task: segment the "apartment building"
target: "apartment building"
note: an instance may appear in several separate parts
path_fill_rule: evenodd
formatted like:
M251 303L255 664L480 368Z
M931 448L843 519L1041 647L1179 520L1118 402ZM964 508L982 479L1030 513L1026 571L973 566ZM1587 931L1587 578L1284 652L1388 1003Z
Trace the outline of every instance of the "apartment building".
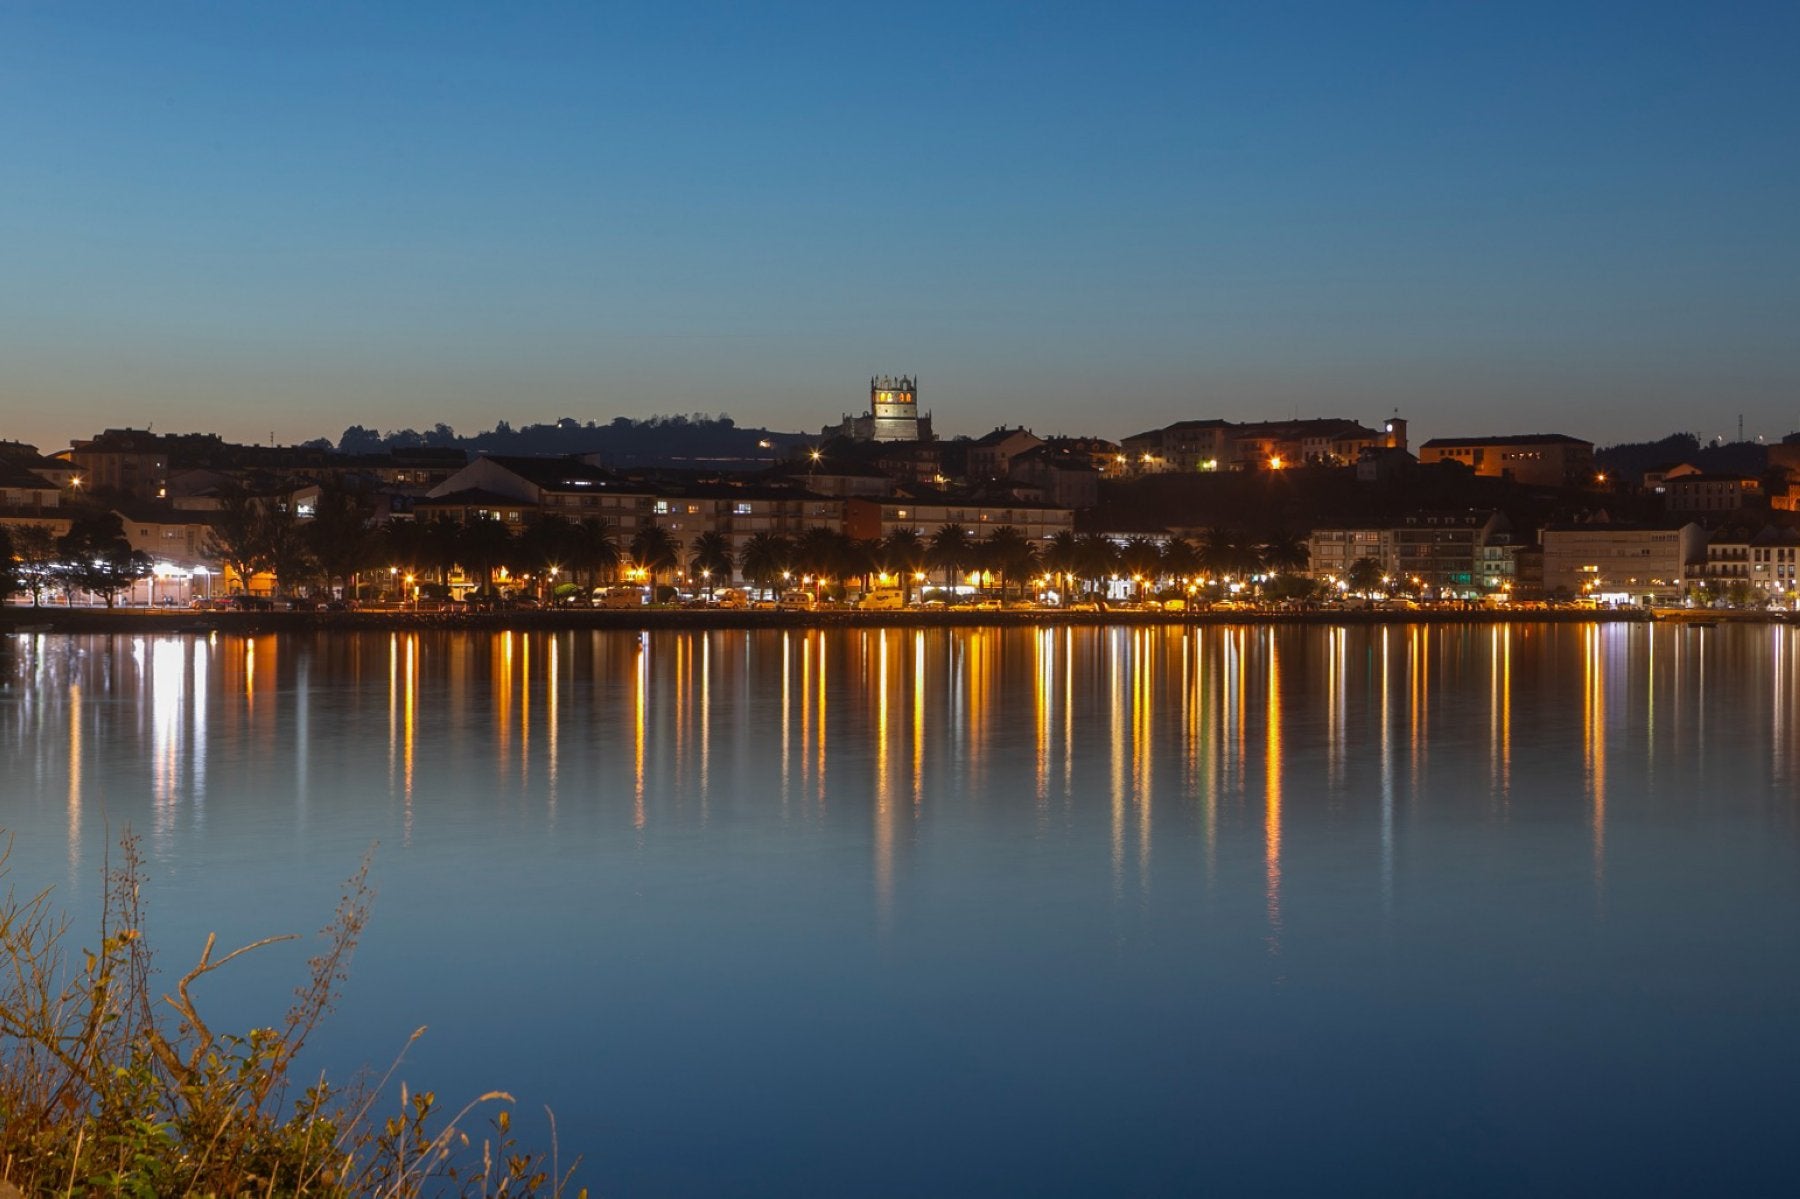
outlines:
M1634 603L1674 604L1683 598L1691 563L1704 562L1707 550L1707 532L1696 522L1671 527L1595 522L1546 526L1540 538L1543 555L1543 585L1548 595L1610 597Z

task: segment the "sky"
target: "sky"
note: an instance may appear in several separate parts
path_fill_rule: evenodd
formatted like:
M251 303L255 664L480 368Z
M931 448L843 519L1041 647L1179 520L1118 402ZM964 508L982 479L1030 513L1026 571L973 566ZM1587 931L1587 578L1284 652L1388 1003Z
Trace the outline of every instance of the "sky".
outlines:
M806 431L865 407L870 374L914 372L942 436L1008 425L1117 438L1187 417L1408 416L1414 438L1557 430L1609 444L1683 431L1777 438L1800 425L1800 3L857 4L501 3L88 3L15 0L0 7L0 435L55 449L111 426L214 432L237 441L335 439L352 423L383 430L725 411L741 424Z

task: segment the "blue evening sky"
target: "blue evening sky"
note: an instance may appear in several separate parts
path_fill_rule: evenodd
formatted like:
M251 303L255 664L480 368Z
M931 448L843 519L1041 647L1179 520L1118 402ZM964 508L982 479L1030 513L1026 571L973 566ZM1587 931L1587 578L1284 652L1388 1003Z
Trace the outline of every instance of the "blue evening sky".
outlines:
M741 423L811 430L863 404L871 372L918 372L942 433L982 432L1001 422L1115 438L1182 417L1406 414L1416 437L1555 429L1607 442L1685 431L1782 435L1800 424L1800 4L1028 4L326 3L15 3L0 12L0 432L54 449L113 424L214 431L236 440L334 438L352 422L386 429L725 410Z

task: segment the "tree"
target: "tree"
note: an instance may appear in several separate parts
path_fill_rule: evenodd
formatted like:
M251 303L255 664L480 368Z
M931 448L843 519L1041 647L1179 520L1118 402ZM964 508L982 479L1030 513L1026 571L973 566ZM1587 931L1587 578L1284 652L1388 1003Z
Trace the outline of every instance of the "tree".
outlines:
M840 531L826 526L814 526L807 529L794 541L790 557L791 568L813 577L822 583L827 578L840 579L850 574L858 573L852 540Z
M108 609L114 606L117 594L151 573L152 564L147 555L132 549L124 536L122 522L117 513L96 511L77 517L58 545L69 585L102 596Z
M1118 565L1118 547L1111 539L1102 534L1081 535L1077 543L1075 574L1088 583L1088 591L1100 589L1106 579L1115 573Z
M21 588L17 559L13 547L12 539L6 527L0 525L0 601L3 601Z
M561 577L565 569L571 569L581 535L579 528L567 519L553 513L540 515L528 525L513 547L519 571L535 577L542 589L545 580Z
M1081 546L1076 536L1071 530L1062 530L1051 537L1040 554L1042 565L1048 572L1059 579L1059 594L1067 591L1066 582L1078 576L1081 563Z
M220 494L221 506L212 519L205 552L237 577L240 589L247 592L252 577L267 567L268 559L267 529L262 517L262 502L240 488L232 488Z
M1181 537L1173 537L1163 546L1163 566L1165 573L1179 581L1184 581L1198 575L1202 568L1201 556L1194 544Z
M512 538L502 522L491 519L476 519L460 525L454 525L454 564L463 568L464 574L476 580L476 594L485 597L490 595L494 573L503 565L508 565L515 549Z
M267 569L275 576L275 593L280 594L307 583L317 575L318 565L291 504L268 505L261 513L262 541Z
M1208 572L1221 578L1232 578L1245 576L1255 572L1261 565L1260 553L1255 545L1241 531L1220 526L1215 526L1205 531L1200 551L1202 561Z
M1120 551L1120 562L1132 577L1137 598L1142 599L1145 585L1153 586L1164 570L1162 547L1149 537L1137 536L1129 539Z
M341 584L345 592L350 592L352 579L370 564L374 542L368 526L373 507L365 494L333 484L322 486L312 519L301 526L300 535L306 549L322 570L327 586Z
M947 587L953 584L956 575L968 565L971 555L969 532L959 523L951 522L942 526L931 536L927 559L931 566L944 571Z
M620 560L620 549L612 526L602 518L588 517L579 522L576 528L576 535L571 544L571 566L585 574L588 588L595 586L600 575L604 574L610 577L616 570Z
M60 559L54 534L48 525L28 525L14 528L12 535L12 549L19 589L31 593L33 607L39 607L44 593L54 588L57 566Z
M1009 587L1030 576L1036 569L1038 562L1037 552L1022 532L1012 525L998 527L979 546L986 567L1000 576L1002 597L1006 595Z
M1304 570L1309 560L1309 552L1306 539L1288 531L1278 530L1269 536L1262 546L1261 555L1264 566L1277 573L1290 573Z
M1346 580L1350 589L1363 594L1371 592L1380 585L1384 576L1381 564L1372 558L1362 557L1352 562L1348 570Z
M786 539L767 532L758 532L748 539L740 552L738 565L743 576L759 589L766 590L787 567L791 548Z
M914 578L923 568L927 559L927 547L917 528L896 528L880 543L878 560L883 568L901 579L904 602L911 605Z
M705 580L709 593L715 581L726 586L730 583L733 565L730 541L726 534L716 531L709 531L697 536L690 550L689 565L691 570Z
M636 566L646 571L653 588L659 575L677 568L681 560L681 544L671 533L659 525L643 525L634 535L630 545L631 556Z

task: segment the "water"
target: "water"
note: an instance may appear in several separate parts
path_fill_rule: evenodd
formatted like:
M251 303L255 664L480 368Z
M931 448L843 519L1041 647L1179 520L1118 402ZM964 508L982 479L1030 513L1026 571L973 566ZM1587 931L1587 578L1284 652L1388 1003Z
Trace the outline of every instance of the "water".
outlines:
M1786 1193L1800 1059L1800 822L1795 819L1800 647L1783 627L1327 627L215 637L11 637L0 643L0 820L14 833L14 885L51 885L85 919L109 840L129 824L148 856L151 933L172 970L214 929L226 943L319 926L371 844L380 896L343 1002L314 1055L331 1068L390 1061L415 1026L430 1025L399 1073L451 1100L498 1087L556 1111L561 1143L600 1194L1240 1193ZM309 952L306 945L271 949L207 983L200 996L226 1022L273 1021Z

